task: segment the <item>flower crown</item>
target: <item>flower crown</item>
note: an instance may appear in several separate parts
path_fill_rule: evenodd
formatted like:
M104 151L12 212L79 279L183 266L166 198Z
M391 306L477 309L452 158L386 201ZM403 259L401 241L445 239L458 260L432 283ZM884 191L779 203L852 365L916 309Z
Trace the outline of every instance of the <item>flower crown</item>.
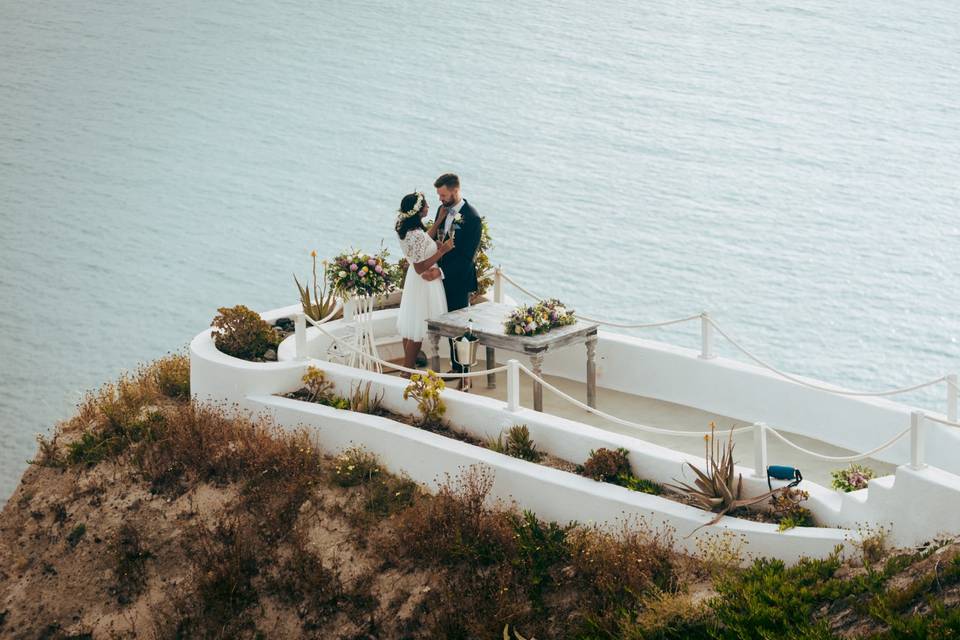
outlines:
M411 210L408 211L398 210L398 216L397 220L398 224L403 221L418 214L422 208L424 201L424 195L420 192L415 192L417 199Z

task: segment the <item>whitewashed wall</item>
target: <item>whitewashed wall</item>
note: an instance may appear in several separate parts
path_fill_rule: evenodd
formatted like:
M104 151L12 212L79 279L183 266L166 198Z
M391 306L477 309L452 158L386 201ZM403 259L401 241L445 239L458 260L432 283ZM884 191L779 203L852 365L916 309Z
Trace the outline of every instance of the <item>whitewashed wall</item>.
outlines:
M890 528L897 544L915 544L945 532L960 532L960 511L942 508L944 503L955 504L960 496L960 478L936 468L916 470L899 467L896 476L874 480L868 490L844 495L807 481L801 486L812 494L808 505L820 523L846 527ZM629 451L636 475L663 483L685 476L681 463L702 461L638 439L526 409L510 413L503 402L450 390L445 392L449 422L479 438L491 438L513 424L527 424L534 441L544 450L574 463L584 462L591 449L623 447ZM270 396L298 388L308 362L293 360L293 337L280 347L281 363L250 363L222 354L215 347L207 331L191 342L191 385L197 399L234 403L243 410L269 410L289 427L302 422L319 428L319 417L368 426L368 417ZM694 353L634 343L603 335L601 341L603 385L627 392L641 384L654 385L642 372L627 380L627 361L642 351L648 363L659 356L662 367L696 372L703 378L692 383L709 387L706 379L733 377L745 384L757 371L738 371L739 363L699 360ZM850 530L804 529L778 534L773 526L727 518L713 530L727 529L744 535L751 552L785 558L821 551L827 554L835 542L856 534ZM596 493L613 491L614 498L604 503L606 517L593 520L615 519L625 502L641 500L630 513L664 518L681 538L711 517L698 510L658 497L641 497L626 489L585 481L592 486L570 508L596 514ZM382 455L392 455L391 470L405 470L420 481L440 463L448 474L456 471L451 462L462 458L493 465L497 472L516 473L516 463L492 452L427 434L453 443L458 455L445 458L430 457L431 463L422 469L423 454L399 456L408 446L384 449ZM415 403L401 399L405 380L326 362L318 362L343 396L355 385L369 380L384 396L385 406L400 413L415 413ZM497 491L499 496L513 495L523 506L555 520L564 510L552 502L570 503L570 475L534 464L520 475L545 473L536 486L564 477L555 494L548 492L537 499L523 492L513 493L516 486L504 478ZM311 328L307 352L321 357L326 354L331 341ZM351 435L380 454L377 428L368 433L359 425ZM751 469L740 468L748 495L765 490L765 481L753 477ZM376 331L388 336L393 332L394 311L377 312ZM561 353L549 363L553 373L577 376ZM398 434L412 437L415 450L422 441L422 431L397 424ZM340 321L328 324L327 330L344 335L351 330ZM298 310L293 307L263 315L269 320ZM738 410L700 405L705 410L736 415ZM788 540L793 551L767 552ZM574 487L583 488L585 479L575 477ZM846 408L856 415L855 402ZM715 401L720 403L724 394L715 394ZM447 445L431 441L430 447ZM662 373L655 384L662 386Z

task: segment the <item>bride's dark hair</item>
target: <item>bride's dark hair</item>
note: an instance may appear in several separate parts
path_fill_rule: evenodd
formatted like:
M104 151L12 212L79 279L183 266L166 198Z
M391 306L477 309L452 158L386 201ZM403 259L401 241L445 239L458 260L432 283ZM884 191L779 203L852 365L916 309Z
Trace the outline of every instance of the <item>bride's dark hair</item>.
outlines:
M420 215L423 205L414 214L397 222L396 230L400 239L404 239L406 235L410 230L419 228L424 229ZM416 205L418 198L418 193L412 193L407 195L401 200L400 211L404 212L408 212Z

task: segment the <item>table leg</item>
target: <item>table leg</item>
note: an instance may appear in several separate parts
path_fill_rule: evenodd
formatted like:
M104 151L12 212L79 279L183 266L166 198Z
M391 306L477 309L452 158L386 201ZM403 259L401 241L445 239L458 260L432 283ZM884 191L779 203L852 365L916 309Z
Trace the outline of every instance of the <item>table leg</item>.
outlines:
M495 368L495 349L492 347L486 347L486 368L489 370ZM487 389L496 389L496 374L488 374L487 379Z
M587 358L587 372L587 403L589 407L596 408L596 369L595 354L596 350L597 336L595 335L587 338L586 342Z
M429 365L432 371L439 373L440 363L439 351L440 337L439 332L428 331L427 336L427 341L430 346Z
M535 381L533 383L533 389L534 409L537 411L542 412L543 408L542 396L543 392L542 386L539 382ZM530 355L531 359L532 370L535 375L542 378L542 372L543 354L541 353Z

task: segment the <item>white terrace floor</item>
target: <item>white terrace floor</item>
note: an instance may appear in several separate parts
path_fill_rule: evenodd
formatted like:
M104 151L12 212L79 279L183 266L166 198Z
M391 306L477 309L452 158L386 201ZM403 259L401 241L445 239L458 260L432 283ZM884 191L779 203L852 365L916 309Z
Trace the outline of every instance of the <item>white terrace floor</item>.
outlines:
M597 408L614 416L649 426L679 430L707 431L712 420L721 434L733 427L743 426L750 423L732 417L713 414L683 405L597 388ZM543 412L581 422L703 458L704 442L702 438L670 436L643 432L611 422L572 405L544 388L543 393ZM830 487L830 471L844 467L846 463L833 463L815 459L795 451L773 438L768 438L768 460L771 465L785 465L799 468L805 479ZM471 392L506 402L506 374L501 372L497 376L497 388L487 389L486 377L473 378ZM790 438L799 445L822 454L841 456L855 453L802 435L788 434ZM735 461L750 468L753 463L753 437L748 432L735 437ZM586 384L551 376L544 376L545 380L567 394L584 402L586 398ZM527 408L533 408L532 382L528 376L521 375L521 404ZM878 460L868 459L862 462L871 467L878 476L893 474L896 466ZM441 361L441 370L449 370L448 361ZM451 387L456 387L456 381L448 381ZM641 476L643 470L636 470Z

